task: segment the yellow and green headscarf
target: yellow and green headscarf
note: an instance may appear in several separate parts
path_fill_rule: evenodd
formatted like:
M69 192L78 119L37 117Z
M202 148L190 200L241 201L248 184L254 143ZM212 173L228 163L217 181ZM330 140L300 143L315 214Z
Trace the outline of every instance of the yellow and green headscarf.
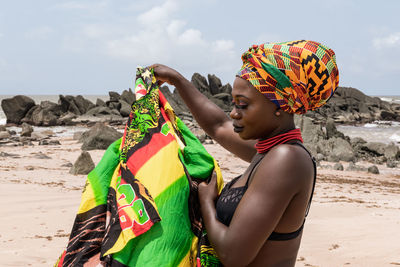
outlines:
M242 78L247 80L260 92L284 111L290 113L302 114L309 110L313 110L324 105L333 94L337 87L339 82L339 77L335 54L333 50L317 42L305 40L277 43L269 43L258 45L254 45L242 55L243 65L237 75Z

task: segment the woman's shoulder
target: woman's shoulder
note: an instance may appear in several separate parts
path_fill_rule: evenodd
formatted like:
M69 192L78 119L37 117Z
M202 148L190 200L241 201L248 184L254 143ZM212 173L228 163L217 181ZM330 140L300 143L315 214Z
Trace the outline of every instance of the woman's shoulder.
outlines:
M301 187L301 181L304 181L305 184L309 184L310 179L312 179L314 175L314 169L311 156L307 150L300 145L294 144L281 144L271 149L264 157L261 161L257 169L258 169L255 175L267 182L276 182L277 179L282 183L294 184Z

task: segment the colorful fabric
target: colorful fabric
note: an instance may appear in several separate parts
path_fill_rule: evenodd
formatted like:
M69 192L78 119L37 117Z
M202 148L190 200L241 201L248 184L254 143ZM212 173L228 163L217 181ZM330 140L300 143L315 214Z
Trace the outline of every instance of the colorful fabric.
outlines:
M196 266L199 247L198 240L204 230L201 221L197 200L197 184L209 178L215 169L220 190L223 183L220 170L216 162L207 152L198 140L175 114L159 89L151 69L138 68L136 83L137 91L144 89L133 105L123 137L112 144L106 151L101 161L89 175L82 196L82 201L77 214L66 251L55 266L96 266L100 264L107 266Z
M259 154L266 153L271 149L277 145L286 143L292 140L297 140L303 143L302 135L301 134L301 130L298 128L286 132L269 138L263 140L259 140L255 145L256 150Z
M247 80L260 92L284 111L290 113L302 114L309 110L313 110L324 105L333 94L337 87L339 82L339 75L334 51L323 45L314 41L300 40L296 41L277 43L269 43L258 45L254 45L242 55L243 65L237 75Z

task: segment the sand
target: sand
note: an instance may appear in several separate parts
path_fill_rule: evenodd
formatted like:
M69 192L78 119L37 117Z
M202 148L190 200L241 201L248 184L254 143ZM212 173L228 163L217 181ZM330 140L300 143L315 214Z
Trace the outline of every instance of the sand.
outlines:
M74 163L81 151L79 143L71 137L51 137L60 141L61 145L40 146L35 141L33 146L12 146L8 144L0 144L0 206L2 214L0 221L0 266L52 266L66 246L80 200L81 193L86 177L82 175L70 175L68 163ZM314 198L306 224L296 266L395 266L400 264L400 168L389 169L382 165L377 165L382 173L378 175L361 172L338 171L319 169ZM229 180L243 172L247 164L215 144L207 144L206 149L219 161L225 179ZM105 151L93 149L89 153L97 164Z

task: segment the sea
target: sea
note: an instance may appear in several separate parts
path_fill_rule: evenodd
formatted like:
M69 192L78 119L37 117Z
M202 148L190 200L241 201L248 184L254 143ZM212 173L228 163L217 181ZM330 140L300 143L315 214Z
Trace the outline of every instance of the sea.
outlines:
M388 121L377 121L356 126L346 125L337 125L338 130L351 138L360 137L369 142L394 143L400 146L400 122ZM87 128L76 126L56 126L52 127L45 127L50 129L54 132L56 136L68 136L73 135L74 132L85 130ZM45 100L57 103L59 99L59 95L26 95L32 98L35 102L37 104ZM94 103L95 103L98 98L104 101L109 100L109 95L82 95L87 99ZM400 95L395 96L377 96L384 101L400 104ZM6 117L2 109L0 109L0 125L6 125ZM13 97L12 95L0 95L0 103L2 99ZM12 127L10 128L18 133L20 131L20 127ZM34 130L40 131L40 128L45 128L43 127L34 127Z

